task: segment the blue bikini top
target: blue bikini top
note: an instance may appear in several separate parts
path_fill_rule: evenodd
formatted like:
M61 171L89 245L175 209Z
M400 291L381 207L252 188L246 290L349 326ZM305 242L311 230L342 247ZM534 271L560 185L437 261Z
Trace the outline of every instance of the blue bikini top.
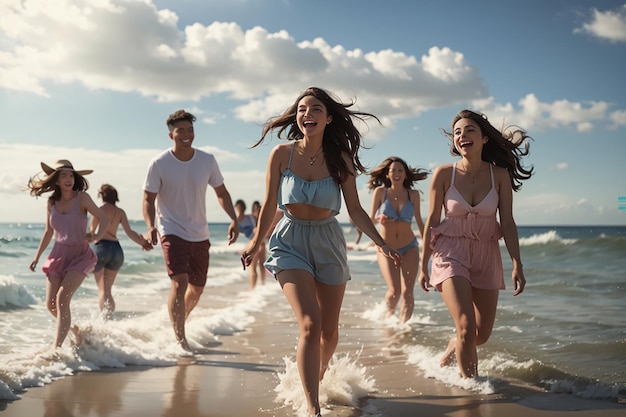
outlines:
M411 223L414 216L414 206L410 198L410 194L408 190L409 198L406 204L402 208L399 215L393 207L391 203L387 198L387 194L388 188L385 191L385 198L382 203L378 210L378 214L383 214L388 218L392 220L402 221Z
M282 172L278 196L278 204L281 209L285 211L285 205L295 203L302 203L311 205L317 207L331 210L334 216L338 214L341 206L341 195L339 186L331 176L315 181L307 181L296 175L290 169L295 141L292 144L287 168Z

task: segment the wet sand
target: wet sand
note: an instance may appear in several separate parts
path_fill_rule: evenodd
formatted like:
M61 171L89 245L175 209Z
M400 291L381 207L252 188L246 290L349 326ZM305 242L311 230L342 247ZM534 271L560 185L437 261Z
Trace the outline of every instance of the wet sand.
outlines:
M256 322L253 332L225 337L193 358L181 358L178 365L165 367L131 367L79 373L18 394L22 398L12 402L0 402L0 414L4 417L63 417L80 416L135 417L139 416L230 417L267 416L284 417L297 415L292 408L276 401L275 387L279 384L278 372L284 372L283 356L294 357L294 338L297 330L291 322ZM611 401L581 399L572 395L547 393L528 385L500 382L497 394L480 395L424 377L407 363L402 353L386 349L379 330L348 327L344 323L337 353L358 351L358 346L364 346L358 360L375 382L376 389L353 405L331 402L325 405L324 416L348 417L369 416L412 417L416 416L435 417L619 417L626 415L626 405Z

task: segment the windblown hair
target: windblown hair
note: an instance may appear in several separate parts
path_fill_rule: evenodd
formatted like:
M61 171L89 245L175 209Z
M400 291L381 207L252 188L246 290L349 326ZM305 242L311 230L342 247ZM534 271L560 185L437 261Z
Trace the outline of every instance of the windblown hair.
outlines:
M496 129L488 120L486 115L469 110L461 110L453 119L451 123L452 128L452 132L449 132L442 128L442 131L451 141L451 146L450 151L453 156L461 156L454 144L454 126L457 121L464 118L470 119L476 122L479 126L481 130L481 134L489 138L487 142L483 145L482 156L482 160L492 164L506 169L509 174L513 190L518 191L522 185L521 181L529 179L533 173L534 167L525 168L522 164L522 157L529 154L529 145L528 140L532 139L523 129L517 126L503 126L501 130Z
M429 172L418 168L412 168L401 158L394 156L390 156L383 161L376 167L369 172L368 188L372 190L382 185L388 188L391 186L391 182L388 177L389 168L393 162L397 162L402 164L406 173L406 177L403 182L403 187L407 189L412 189L414 183L418 181L426 179Z
M61 171L57 170L50 176L40 177L40 173L29 179L27 186L30 191L30 195L33 196L38 197L45 193L50 192L54 193L49 198L50 204L61 199L61 191L57 183ZM74 171L73 170L74 178L74 183L73 190L78 191L86 191L89 187L88 181L81 175Z
M188 121L193 124L196 120L196 118L193 114L189 113L182 109L180 109L171 114L166 121L169 131L172 131L175 127L175 123L182 121Z
M295 101L282 115L269 119L263 127L261 138L251 147L255 147L262 143L268 133L275 130L279 130L277 135L279 139L287 131L287 140L297 140L302 139L304 135L298 127L296 119L298 104L305 96L313 96L322 102L326 108L328 115L332 117L332 122L325 127L322 146L325 160L330 174L337 183L341 184L351 175L357 175L357 173L365 173L366 169L359 159L358 152L361 147L361 134L353 122L353 117L365 123L365 119L372 118L382 125L381 121L373 114L359 111L349 110L356 102L343 103L325 90L315 87L309 87L303 93L299 95ZM353 163L353 167L348 167L343 157L344 152L349 155Z
M103 184L100 188L98 194L106 204L107 203L114 205L119 201L117 190L112 186L108 184Z

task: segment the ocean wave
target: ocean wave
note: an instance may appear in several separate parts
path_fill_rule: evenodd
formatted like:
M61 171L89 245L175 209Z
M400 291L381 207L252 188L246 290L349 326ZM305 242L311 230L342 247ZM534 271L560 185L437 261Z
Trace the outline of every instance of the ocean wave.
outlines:
M560 236L559 235L556 230L551 230L544 233L539 234L535 234L529 237L519 239L521 247L522 246L543 245L551 243L559 243L565 245L570 245L576 243L578 239L565 239Z
M0 275L0 308L27 308L38 303L37 299L26 287L22 285L11 275Z

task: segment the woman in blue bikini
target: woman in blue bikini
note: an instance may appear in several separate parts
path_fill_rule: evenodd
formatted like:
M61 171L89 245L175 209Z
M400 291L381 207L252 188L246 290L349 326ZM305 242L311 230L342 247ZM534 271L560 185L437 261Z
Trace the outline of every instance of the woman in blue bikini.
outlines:
M335 217L340 211L342 193L348 213L354 224L370 237L383 254L399 262L401 258L398 252L386 244L360 203L356 185L356 174L366 171L357 155L361 145L361 134L354 124L353 119L377 118L371 114L349 110L354 103L344 104L334 99L324 90L311 86L302 93L283 114L268 121L263 128L261 139L253 146L258 146L271 131L278 130L278 137L287 132L288 143L277 145L270 154L266 175L266 192L255 234L241 255L244 264L249 266L274 221L277 206L285 213L274 228L268 244L269 258L264 264L275 276L296 316L300 332L297 351L297 363L307 402L307 414L320 417L319 384L338 343L338 322L346 284L350 277L347 261L346 242L341 228Z
M398 302L402 300L400 307L399 317L402 324L411 318L414 307L414 288L419 268L419 249L417 239L412 227L414 217L420 237L424 234L424 224L420 214L420 191L412 189L414 182L424 180L428 175L426 171L409 167L407 163L400 158L391 156L387 158L370 172L369 187L373 192L371 217L374 222L380 223L380 233L384 240L403 256L402 262L398 266L388 258L378 253L378 265L388 287L385 297L388 318L394 314Z

